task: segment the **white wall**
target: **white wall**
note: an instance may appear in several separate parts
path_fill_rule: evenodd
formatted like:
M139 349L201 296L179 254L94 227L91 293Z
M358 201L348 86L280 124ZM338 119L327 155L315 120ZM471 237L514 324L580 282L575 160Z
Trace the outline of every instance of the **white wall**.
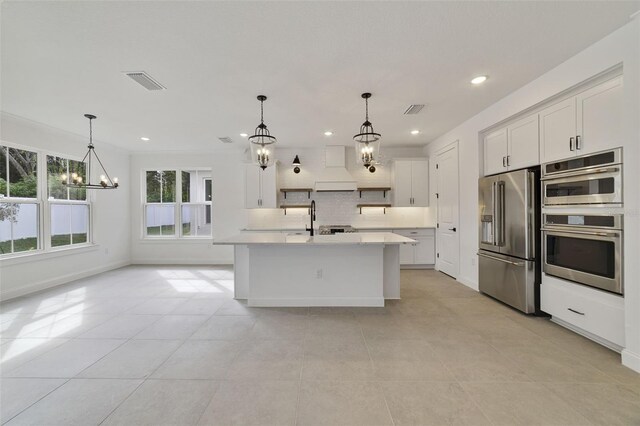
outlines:
M375 227L412 227L433 226L434 222L431 213L433 209L427 208L387 208L386 213L381 209L364 209L361 215L356 205L360 203L391 203L391 193L386 193L386 199L382 192L364 192L361 199L359 192L347 193L328 192L324 193L313 192L312 197L317 203L317 224L344 225ZM276 156L280 162L278 172L279 185L283 188L313 188L324 167L325 157L325 147L318 148L276 149ZM412 158L425 157L422 148L387 148L383 145L381 149L384 157L382 165L378 165L374 174L355 162L355 149L351 146L346 147L346 168L357 182L358 186L381 187L392 187L390 171L391 167L390 160L394 158ZM288 210L286 216L282 209L250 209L247 226L253 229L266 228L303 228L309 224L308 210ZM307 193L288 193L286 201L280 192L278 204L309 204ZM301 160L301 173L295 174L291 164L297 154Z
M19 258L0 260L0 296L2 300L46 288L79 278L129 264L130 255L129 198L129 157L127 152L97 140L95 143L97 152L111 175L120 177L121 186L116 190L94 192L93 212L94 238L96 246L89 248L77 248L50 253L37 254ZM0 140L36 149L74 157L82 156L86 153L87 137L70 133L2 112L0 124Z
M145 170L166 170L198 168L208 168L212 170L212 222L214 239L228 237L238 233L247 224L247 214L244 208L244 147L222 148L208 152L182 153L176 152L156 152L132 153L130 165L131 181L131 208L130 217L132 229L131 238L131 249L132 263L137 264L143 263L208 264L233 264L233 249L228 246L212 246L212 239L184 239L164 240L143 239L143 208L144 196L143 192L144 174Z
M625 115L623 119L628 143L624 145L625 217L625 253L633 253L635 257L627 256L624 269L625 283L626 347L623 357L625 363L640 371L640 263L635 261L640 251L640 192L635 184L640 181L640 169L632 166L640 159L640 19L636 19L535 80L486 109L428 145L424 151L430 156L452 142L459 140L460 191L460 281L477 289L478 275L477 266L473 264L478 247L477 180L480 175L480 154L479 132L484 129L575 85L622 62L624 69Z

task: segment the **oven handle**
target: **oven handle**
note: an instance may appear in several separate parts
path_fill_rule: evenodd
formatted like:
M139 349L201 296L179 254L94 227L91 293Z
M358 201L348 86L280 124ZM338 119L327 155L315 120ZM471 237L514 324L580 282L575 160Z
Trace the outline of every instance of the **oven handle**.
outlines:
M539 180L544 181L557 179L561 179L567 177L573 177L586 175L593 174L597 174L618 172L620 171L620 167L605 167L607 168L588 169L572 172L559 173L544 177Z
M540 230L548 232L554 232L573 233L578 234L598 236L609 237L618 237L620 233L614 232L607 232L587 231L570 229L562 228L563 229L558 228L554 229L555 228L544 228L544 227Z
M522 262L515 262L492 256L482 253L478 252L477 255L483 257L509 264L516 266L522 266L525 264Z

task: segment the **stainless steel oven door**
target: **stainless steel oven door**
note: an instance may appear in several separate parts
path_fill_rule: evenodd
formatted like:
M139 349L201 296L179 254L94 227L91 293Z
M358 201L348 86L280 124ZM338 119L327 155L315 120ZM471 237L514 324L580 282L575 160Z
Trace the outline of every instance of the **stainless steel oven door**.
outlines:
M622 175L621 166L617 166L589 169L548 177L542 179L543 205L548 206L587 204L621 205L623 201L622 196Z
M560 227L545 227L543 231L543 269L545 273L572 281L619 294L623 294L622 266L622 230L608 231L582 229L578 230Z

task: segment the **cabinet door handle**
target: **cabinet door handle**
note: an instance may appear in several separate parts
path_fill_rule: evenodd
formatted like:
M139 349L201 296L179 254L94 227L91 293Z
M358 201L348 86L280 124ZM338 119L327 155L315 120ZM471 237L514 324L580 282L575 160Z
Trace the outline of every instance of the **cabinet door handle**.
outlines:
M506 160L507 167L508 166L510 166L510 155L507 155Z
M581 143L580 145L581 136L577 135L575 140L576 140L575 146L576 144L576 150L581 150Z
M503 155L502 160L503 167L506 167L506 156L505 158Z
M579 315L580 315L584 316L585 314L586 313L580 312L571 308L568 308L568 310Z
M570 137L569 140L570 151L574 151L574 137Z

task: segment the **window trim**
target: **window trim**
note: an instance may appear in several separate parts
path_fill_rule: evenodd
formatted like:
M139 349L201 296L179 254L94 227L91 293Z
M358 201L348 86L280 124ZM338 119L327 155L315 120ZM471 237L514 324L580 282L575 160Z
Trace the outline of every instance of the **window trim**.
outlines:
M209 179L213 180L213 169L205 167L158 167L156 168L143 168L141 171L141 194L140 194L142 209L140 240L146 242L165 242L209 241L213 240L213 217L211 223L211 233L208 235L198 236L183 235L182 224L182 205L213 205L212 201L194 202L182 202L182 172L207 172L211 175L207 177L202 176L202 180ZM175 202L147 202L147 182L146 178L147 172L158 172L175 171ZM156 236L147 234L147 219L146 210L148 205L169 205L173 203L174 211L174 234L165 236L161 235Z

